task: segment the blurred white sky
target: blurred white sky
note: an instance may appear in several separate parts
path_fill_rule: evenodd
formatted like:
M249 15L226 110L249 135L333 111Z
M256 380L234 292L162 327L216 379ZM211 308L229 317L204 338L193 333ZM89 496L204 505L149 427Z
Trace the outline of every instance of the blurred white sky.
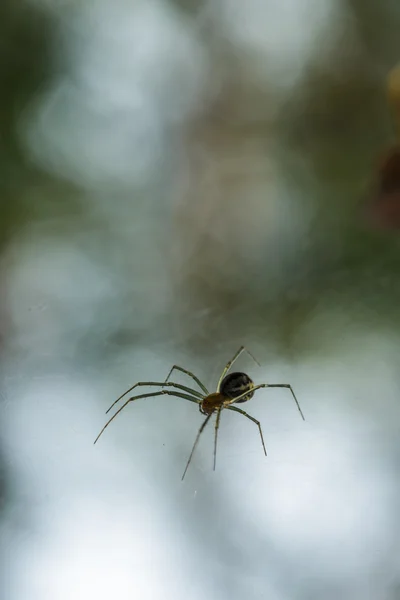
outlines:
M114 396L136 379L163 379L173 359L141 351L131 352L94 378L78 371L34 379L17 372L8 382L8 400L2 408L2 438L7 460L13 469L14 510L10 511L2 537L9 554L9 598L85 598L89 593L105 599L114 591L119 597L170 598L178 596L200 598L212 596L262 598L268 588L277 600L291 597L289 581L307 590L309 580L342 581L342 598L364 598L366 578L381 567L397 535L397 469L394 457L398 429L391 431L390 423L398 422L397 380L390 376L379 382L373 370L365 370L365 365L377 358L390 365L396 343L352 331L343 336L343 344L328 358L297 365L295 371L280 361L259 368L242 359L238 367L247 370L256 381L282 382L291 379L307 419L303 424L287 390L263 390L244 408L262 422L269 456L264 458L256 427L242 416L226 412L222 415L216 473L212 471L213 426L205 432L183 484L179 479L202 418L194 405L179 399L154 398L131 404L113 423L95 446L91 443L106 419L101 408L107 409ZM350 409L355 398L366 407L362 412ZM356 362L351 345L357 341L361 351ZM197 372L196 364L183 365ZM289 568L288 581L282 576Z

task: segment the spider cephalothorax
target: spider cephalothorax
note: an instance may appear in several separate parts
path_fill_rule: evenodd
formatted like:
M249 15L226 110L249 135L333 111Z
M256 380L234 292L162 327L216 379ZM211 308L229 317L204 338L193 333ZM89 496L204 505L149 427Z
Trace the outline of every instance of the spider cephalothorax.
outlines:
M131 402L141 398L165 395L179 397L198 404L201 413L207 415L198 432L182 478L184 478L200 436L213 414L216 413L214 448L214 471L216 463L217 436L222 409L225 409L240 413L255 423L258 427L264 453L267 455L260 423L253 417L241 409L233 406L231 404L247 402L252 398L257 389L269 387L278 387L289 388L295 401L302 418L304 417L296 397L290 384L255 384L247 374L239 372L227 374L233 364L245 349L256 362L255 358L247 351L245 347L241 346L234 356L226 365L219 379L216 392L210 394L207 389L193 373L177 365L173 366L164 382L139 382L134 385L118 398L107 411L107 414L115 404L136 387L147 386L161 387L162 389L156 392L149 392L131 397L118 409L101 430L94 443L95 444L106 428L119 413ZM187 386L169 381L170 376L174 370L180 371L192 378L201 390L201 392ZM164 387L175 388L168 390Z
M199 409L201 413L205 415L209 415L219 409L222 409L224 405L229 399L219 392L215 392L204 397L202 401L199 404Z

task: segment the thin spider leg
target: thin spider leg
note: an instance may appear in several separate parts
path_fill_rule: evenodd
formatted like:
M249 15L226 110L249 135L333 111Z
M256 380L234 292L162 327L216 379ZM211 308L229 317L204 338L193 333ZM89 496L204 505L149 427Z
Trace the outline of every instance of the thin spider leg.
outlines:
M211 417L213 413L210 413L206 418L202 425L201 426L196 437L193 447L186 465L184 472L182 476L182 480L183 480L186 474L187 470L189 466L201 434L206 426Z
M298 401L290 384L260 384L255 386L251 389L252 393L261 388L275 387L286 388L290 389L291 392L296 404L302 418L305 422L305 419L303 413L301 409ZM250 391L247 391L240 395L234 398L230 401L229 405L234 402L236 403L247 395Z
M178 370L186 374L192 378L199 386L205 394L206 395L210 394L209 393L207 389L195 375L191 372L177 365L174 365L171 369L165 381L165 385L166 384L173 371L174 370Z
M241 346L232 359L228 362L223 370L218 383L217 390L219 393L222 381L234 363L244 351L248 353L251 358L255 361L258 366L261 366L259 362L257 360L250 352L245 346Z
M120 397L116 399L106 412L106 414L113 408L115 404L130 392L134 389L139 386L158 386L162 387L166 385L166 386L170 386L175 387L189 393L189 394L197 396L199 399L203 399L203 395L199 392L183 385L170 382L139 382L135 384L125 392Z
M291 385L289 384L271 384L267 387L281 387L290 389L291 392L299 412L303 420L305 421L305 418L300 406L300 405L294 392Z
M182 398L188 400L197 404L199 404L199 400L188 395L178 392L165 390L161 390L161 391L143 394L129 398L116 412L109 420L102 429L96 439L95 438L94 444L96 443L104 431L115 418L130 402L143 398L158 396L163 395L169 395Z
M214 464L213 469L215 472L216 466L216 460L217 444L218 428L219 430L220 419L222 410L221 406L217 411L217 415L215 425L215 430L214 449Z
M231 406L228 406L227 409L230 410L237 412L245 416L255 423L258 427L265 456L267 456L267 453L263 437L263 435L260 422L244 411L235 407Z

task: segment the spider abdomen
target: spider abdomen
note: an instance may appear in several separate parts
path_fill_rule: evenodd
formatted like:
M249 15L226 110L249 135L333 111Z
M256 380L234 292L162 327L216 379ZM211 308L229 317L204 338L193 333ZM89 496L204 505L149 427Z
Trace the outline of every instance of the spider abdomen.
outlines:
M238 401L239 404L247 401L253 397L254 393L252 390L254 388L254 384L250 377L246 373L240 372L235 372L226 376L221 383L220 391L223 396L233 399L238 397L248 391L248 394Z

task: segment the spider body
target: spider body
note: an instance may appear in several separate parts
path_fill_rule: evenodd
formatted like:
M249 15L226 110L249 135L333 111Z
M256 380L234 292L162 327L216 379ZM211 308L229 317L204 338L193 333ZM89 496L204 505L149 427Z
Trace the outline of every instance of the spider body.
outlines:
M256 424L258 428L262 445L265 455L267 455L260 422L240 408L231 406L235 403L241 403L249 401L253 396L256 390L263 388L272 387L289 388L303 420L304 416L296 397L290 384L268 384L264 383L256 385L247 374L242 372L228 373L233 364L238 358L245 351L259 364L245 347L241 346L234 356L226 365L219 379L216 392L210 393L201 381L191 372L177 365L173 366L164 382L138 382L120 396L108 409L107 413L113 408L115 404L135 388L143 386L149 387L153 386L162 388L155 392L149 392L130 397L114 414L108 421L95 440L94 444L113 420L129 403L139 399L165 395L178 397L189 401L198 404L200 411L206 418L200 427L182 477L183 481L201 434L214 413L216 414L214 443L214 471L216 464L217 437L222 410L230 410L241 414ZM178 370L192 378L201 391L168 380L174 370Z
M220 388L221 391L210 394L203 399L199 405L200 413L207 415L211 414L216 410L228 407L232 402L237 403L241 403L246 402L252 398L254 394L254 383L246 373L240 372L236 372L225 376L221 383ZM249 392L248 394L243 397L244 392ZM234 400L239 397L242 397L238 400Z

